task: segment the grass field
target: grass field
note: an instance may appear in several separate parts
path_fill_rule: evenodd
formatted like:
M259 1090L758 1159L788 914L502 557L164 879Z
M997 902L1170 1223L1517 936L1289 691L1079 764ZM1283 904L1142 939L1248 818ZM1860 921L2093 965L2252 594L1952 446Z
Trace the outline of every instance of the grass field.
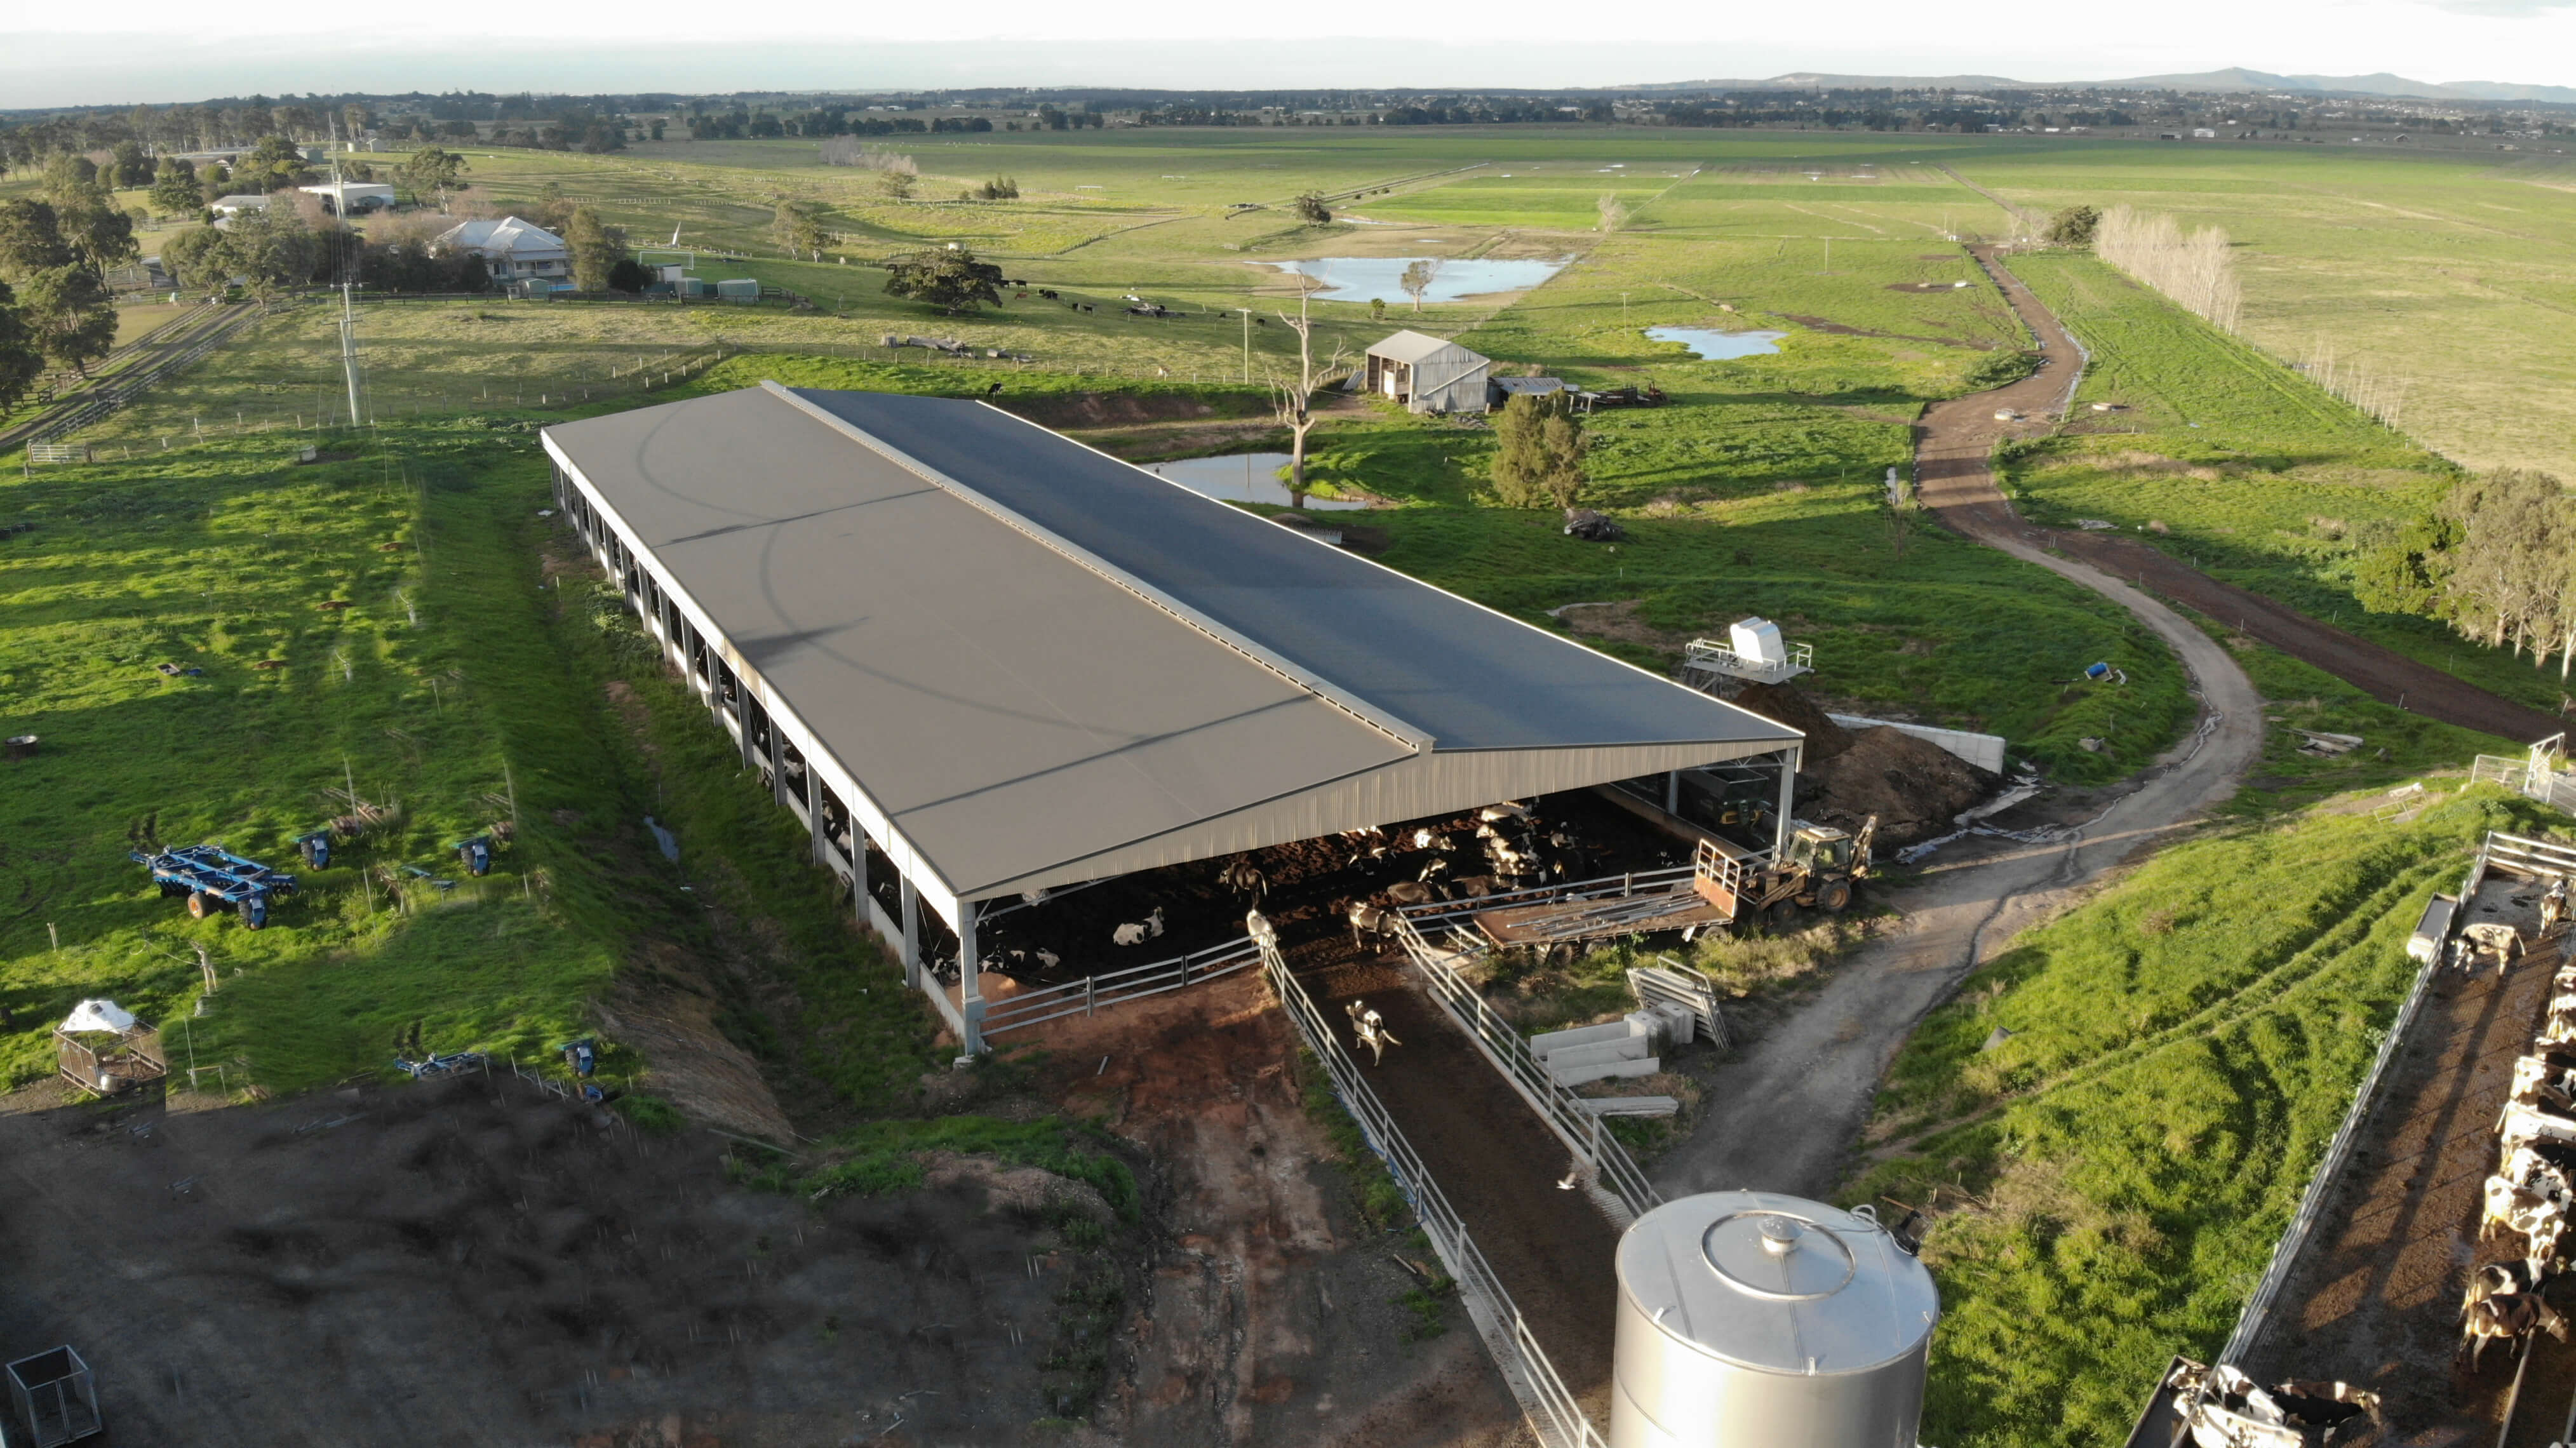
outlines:
M2033 210L2121 203L2173 214L2187 227L2218 224L2236 244L2248 339L2277 356L2302 359L2319 346L2403 391L2403 425L2445 455L2471 467L2531 466L2576 479L2576 200L2560 162L2532 156L2363 152L2326 145L2136 145L2076 140L1964 149L1953 163L1970 178Z
M2241 828L2174 846L2087 906L2025 937L1977 974L1909 1040L1882 1089L1870 1138L1883 1145L1845 1196L1943 1204L1922 1251L1940 1286L1944 1310L1923 1430L1928 1441L1991 1448L2119 1442L2171 1353L2210 1358L2227 1336L2415 972L2402 947L2428 895L2460 872L2484 829L2528 826L2525 807L2487 790L2437 801L2409 824L2325 809L2270 826Z
M640 838L642 814L655 811L746 875L696 879L786 925L810 971L803 1020L742 1033L777 1065L830 1081L850 1104L900 1104L928 1039L919 1009L896 988L868 997L859 984L894 981L833 913L832 891L806 871L754 867L799 858L733 772L707 764L663 788L646 761L686 752L707 728L670 700L641 735L609 708L604 685L627 669L649 682L650 666L609 647L615 606L541 584L534 560L549 483L529 435L497 433L479 420L391 428L366 457L300 468L275 441L250 438L0 485L0 518L39 526L8 541L0 591L0 720L44 742L0 796L0 1007L0 1079L15 1084L51 1074L47 1029L81 996L108 995L171 1029L172 1062L205 1066L204 1086L290 1091L384 1070L396 1051L479 1049L533 1059L581 1031L632 960L680 961L652 981L724 952L692 899ZM141 843L216 841L294 870L294 837L348 808L329 792L350 781L367 800L399 807L399 823L344 848L255 934L225 915L194 923L125 856ZM483 880L463 877L449 843L514 818L518 837ZM201 1018L195 945L207 948L222 985ZM396 910L378 874L390 868L407 901ZM405 868L454 882L442 892Z
M2054 252L2015 257L2014 270L2066 322L2092 354L2076 412L2084 432L2049 440L2007 466L2007 482L2032 518L2065 526L2086 518L2105 521L2227 580L2277 599L2500 694L2555 711L2563 698L2557 672L2463 640L2432 619L2366 612L2352 596L2353 535L2371 520L2417 517L2440 501L2458 474L2452 466L2088 257ZM2088 410L2095 401L2129 409L2106 417Z

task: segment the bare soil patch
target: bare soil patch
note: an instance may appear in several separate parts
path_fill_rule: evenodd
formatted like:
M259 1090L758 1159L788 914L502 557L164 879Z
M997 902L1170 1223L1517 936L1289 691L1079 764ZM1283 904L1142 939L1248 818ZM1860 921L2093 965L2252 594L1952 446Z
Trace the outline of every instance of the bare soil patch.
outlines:
M752 1444L1013 1442L1049 1409L1038 1388L1068 1270L1044 1227L970 1178L898 1198L803 1201L730 1186L725 1160L735 1144L695 1129L656 1138L504 1076L350 1091L261 1107L167 1115L157 1103L0 1116L0 1226L12 1248L0 1265L0 1339L13 1353L70 1341L99 1370L104 1410L119 1442L219 1445Z

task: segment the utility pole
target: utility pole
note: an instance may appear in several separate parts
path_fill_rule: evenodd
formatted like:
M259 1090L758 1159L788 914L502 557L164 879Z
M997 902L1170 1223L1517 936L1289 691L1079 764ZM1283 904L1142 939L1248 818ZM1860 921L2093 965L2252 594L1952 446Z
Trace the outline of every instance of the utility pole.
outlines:
M1621 294L1622 300L1622 324L1624 329L1628 323L1628 306L1630 293L1624 290Z
M361 423L359 368L354 330L353 283L350 273L349 250L345 235L340 252L342 277L343 309L339 324L341 351L350 425L354 427ZM340 158L335 118L333 123L332 160L333 205L344 234L349 230L347 198Z
M1236 308L1243 314L1243 370L1242 379L1245 384L1249 384L1249 331L1253 309L1248 306Z

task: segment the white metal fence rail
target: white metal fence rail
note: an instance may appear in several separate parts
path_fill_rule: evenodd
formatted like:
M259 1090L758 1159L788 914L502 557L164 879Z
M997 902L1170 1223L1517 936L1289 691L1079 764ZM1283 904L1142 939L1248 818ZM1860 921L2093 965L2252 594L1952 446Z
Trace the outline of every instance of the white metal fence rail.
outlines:
M1139 999L1227 975L1258 962L1260 954L1249 936L1166 960L1015 995L991 1002L981 1028L987 1037L1071 1015L1090 1014L1099 1007Z
M2312 1175L2299 1204L2257 1286L2249 1296L2229 1340L2216 1361L2239 1366L2263 1334L2271 1310L2299 1256L2373 1106L2381 1080L2419 1013L2443 955L2438 950L2419 970L2406 999L2381 1042L2370 1069L2356 1090L2350 1109ZM2491 835L2465 876L2459 899L2465 904L2473 899L2487 871L2496 840L2516 837Z
M1557 1080L1536 1056L1520 1032L1493 1012L1458 967L1481 956L1489 947L1463 927L1448 927L1445 944L1433 944L1410 919L1396 916L1397 936L1443 1006L1485 1056L1560 1139L1589 1168L1594 1179L1633 1220L1663 1201L1598 1113L1585 1110L1577 1093Z
M1581 901L1653 893L1689 883L1695 871L1689 865L1594 878L1556 886L1541 886L1477 898L1433 902L1402 909L1400 913L1420 926L1461 922L1480 912L1526 904Z
M1321 1064L1336 1095L1407 1198L1444 1268L1458 1285L1461 1300L1539 1440L1548 1448L1606 1448L1606 1443L1551 1364L1494 1271L1333 1032L1328 1021L1289 970L1271 932L1258 928L1252 939L1270 985L1306 1047Z

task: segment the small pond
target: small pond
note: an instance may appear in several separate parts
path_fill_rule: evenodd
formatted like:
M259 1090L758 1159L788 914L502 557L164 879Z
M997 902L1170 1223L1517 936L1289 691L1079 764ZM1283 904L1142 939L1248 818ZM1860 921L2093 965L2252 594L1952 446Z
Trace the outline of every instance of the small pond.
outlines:
M1277 475L1292 461L1288 453L1267 453L1187 459L1140 465L1145 469L1204 496L1230 502L1249 502L1287 506L1293 503L1293 495ZM1370 507L1367 501L1324 498L1308 495L1308 510L1355 510Z
M1481 294L1527 290L1541 284L1564 267L1566 261L1373 257L1344 257L1262 263L1282 271L1310 276L1328 284L1316 294L1319 298L1345 300L1383 299L1393 308L1411 302L1399 283L1405 269L1417 260L1437 260L1440 268L1422 300L1429 302L1450 302Z
M1782 331L1760 330L1733 332L1702 328L1659 326L1646 329L1646 335L1654 340L1683 343L1700 359L1732 358L1776 353L1780 350L1776 343L1788 334Z

